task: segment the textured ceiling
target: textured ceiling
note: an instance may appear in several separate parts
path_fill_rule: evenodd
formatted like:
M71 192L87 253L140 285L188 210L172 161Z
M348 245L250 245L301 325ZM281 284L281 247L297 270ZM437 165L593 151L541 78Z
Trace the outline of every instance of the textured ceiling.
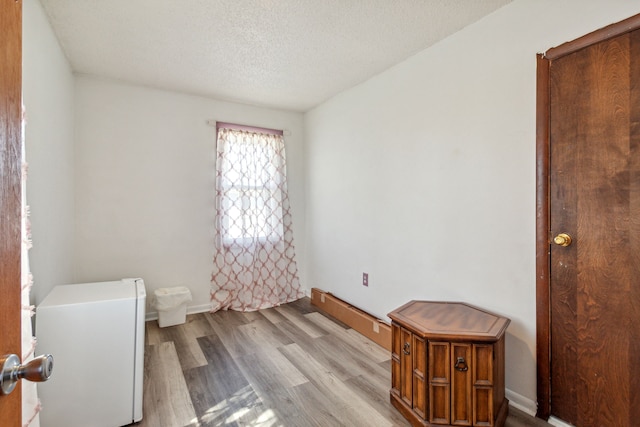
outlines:
M53 28L74 71L159 88L173 90L220 99L296 111L306 111L344 90L360 83L496 10L512 0L41 0Z

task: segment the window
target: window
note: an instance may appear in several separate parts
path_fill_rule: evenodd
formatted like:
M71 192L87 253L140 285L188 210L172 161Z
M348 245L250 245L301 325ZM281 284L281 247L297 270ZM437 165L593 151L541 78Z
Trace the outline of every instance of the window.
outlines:
M220 128L218 132L218 158L217 195L220 235L223 245L228 246L244 245L254 243L267 243L276 244L284 238L282 189L284 182L284 149L282 136L234 129Z

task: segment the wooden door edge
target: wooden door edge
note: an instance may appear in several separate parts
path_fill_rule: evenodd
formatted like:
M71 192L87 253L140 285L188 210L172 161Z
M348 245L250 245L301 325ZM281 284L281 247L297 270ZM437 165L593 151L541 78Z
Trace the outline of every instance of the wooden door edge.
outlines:
M549 122L550 118L549 103L549 72L550 62L543 54L539 54L537 59L536 138L536 322L537 384L537 416L546 420L550 414L550 290L549 274L550 270L549 261L549 171L550 147Z
M638 14L619 22L609 25L586 35L548 50L543 55L550 60L554 60L570 54L579 50L609 39L613 38L640 28L640 14Z
M0 0L0 27L2 31L0 38L0 116L0 289L0 335L2 343L1 355L16 354L22 357L21 344L21 259L22 239L21 230L22 204L21 200L22 154L22 109L21 100L22 74L22 2L14 0ZM3 426L17 426L22 425L21 383L18 383L12 394L0 396L0 412Z
M536 296L536 317L537 389L537 416L544 419L548 419L550 412L550 307L549 270L549 160L550 156L549 123L550 116L549 105L549 72L550 62L544 55L540 54L537 59L536 152Z

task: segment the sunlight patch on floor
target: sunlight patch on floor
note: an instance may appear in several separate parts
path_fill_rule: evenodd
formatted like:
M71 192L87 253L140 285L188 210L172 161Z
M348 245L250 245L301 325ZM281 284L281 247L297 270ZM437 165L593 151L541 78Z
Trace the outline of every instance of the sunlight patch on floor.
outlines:
M210 408L198 419L192 420L190 427L209 426L213 426L242 425L260 427L274 427L283 426L272 409L264 408L262 402L256 394L251 386L246 386L236 392L231 397L220 402Z

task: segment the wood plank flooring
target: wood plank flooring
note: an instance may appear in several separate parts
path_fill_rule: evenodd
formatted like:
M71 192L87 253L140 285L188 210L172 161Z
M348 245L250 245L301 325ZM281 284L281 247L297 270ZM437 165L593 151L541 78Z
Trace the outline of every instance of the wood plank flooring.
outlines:
M146 323L145 370L143 420L135 425L142 427L200 427L219 426L304 427L309 426L328 427L339 426L358 427L411 426L389 403L390 371L390 354L384 349L343 324L327 317L311 305L308 297L280 307L248 313L226 311L189 315L185 324L160 329L155 320ZM511 407L507 427L550 426Z

